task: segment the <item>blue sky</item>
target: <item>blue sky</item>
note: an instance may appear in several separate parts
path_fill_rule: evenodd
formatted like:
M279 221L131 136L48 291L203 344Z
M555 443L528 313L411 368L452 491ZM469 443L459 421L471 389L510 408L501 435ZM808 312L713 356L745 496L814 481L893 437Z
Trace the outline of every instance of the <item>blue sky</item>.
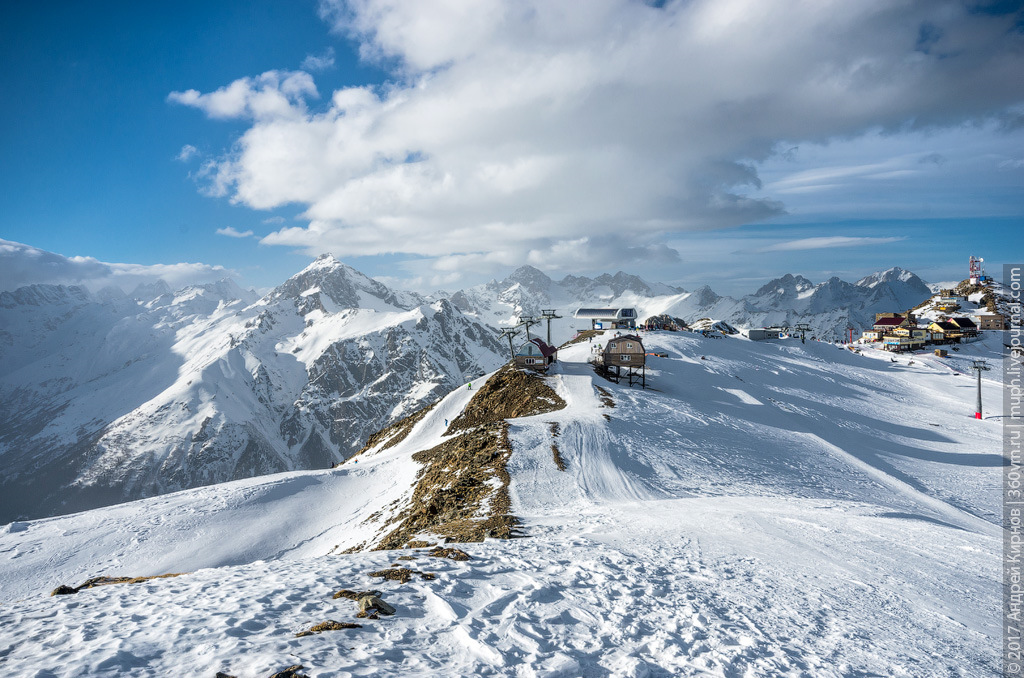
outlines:
M1024 261L1024 46L1020 5L948 2L802 5L786 1L697 0L652 7L630 1L429 3L327 2L177 3L172 5L104 2L6 5L0 27L3 88L0 238L29 248L7 247L4 256L25 258L33 247L90 264L78 274L70 263L53 282L91 281L97 263L112 263L180 283L232 274L243 285L265 288L278 284L324 250L397 286L426 290L469 286L529 262L554 276L622 270L690 287L705 283L724 293L742 294L783 273L851 279L898 264L934 281L964 277L968 254L993 262ZM4 287L48 278L42 273L0 276Z

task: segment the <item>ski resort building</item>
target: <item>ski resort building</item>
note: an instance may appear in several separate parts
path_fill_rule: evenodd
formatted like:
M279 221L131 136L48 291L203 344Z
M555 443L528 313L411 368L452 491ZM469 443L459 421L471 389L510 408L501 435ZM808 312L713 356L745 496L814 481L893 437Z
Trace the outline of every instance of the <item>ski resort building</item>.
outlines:
M882 340L884 350L899 352L910 351L920 349L924 347L926 343L926 339L909 336L887 335Z
M889 334L884 335L881 339L885 350L895 351L900 352L921 349L931 340L932 333L926 328L919 328L915 326L905 326L896 328Z
M890 333L895 329L899 327L907 327L916 324L910 318L895 314L882 314L884 317L876 317L873 329L883 335Z
M605 376L618 382L623 376L627 377L630 386L638 382L645 388L646 384L646 353L641 338L636 335L622 335L609 340L599 356L598 365Z
M757 341L775 339L779 339L781 335L781 330L778 328L753 328L747 331L747 336L749 339Z
M962 317L954 317L949 320L960 329L963 337L974 337L978 336L978 327L970 318Z
M575 320L591 320L591 329L635 329L637 316L635 308L579 308L574 315Z
M960 309L965 301L963 297L951 293L947 294L943 293L938 298L935 303L935 308L944 312L954 312Z
M944 320L940 320L929 323L928 328L931 332L931 339L933 343L959 343L963 334L961 329L952 322Z
M514 360L516 367L538 370L545 370L557 359L557 349L538 338L533 338L522 345L515 355Z
M988 315L982 315L978 316L980 330L995 330L1002 331L1007 329L1005 319L1001 314L990 314Z

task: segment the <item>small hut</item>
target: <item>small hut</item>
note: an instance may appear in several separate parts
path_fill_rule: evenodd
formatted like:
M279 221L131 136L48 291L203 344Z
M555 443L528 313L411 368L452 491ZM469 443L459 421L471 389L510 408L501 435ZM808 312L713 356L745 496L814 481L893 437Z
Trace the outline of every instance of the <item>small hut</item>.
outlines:
M516 353L514 359L516 367L525 368L543 371L547 369L550 364L554 362L557 356L557 348L548 344L539 338L534 338L529 341L525 342Z
M644 389L646 372L645 364L646 354L641 338L636 335L623 335L611 339L607 342L601 355L601 362L606 374L617 382L625 375L630 386L639 381Z

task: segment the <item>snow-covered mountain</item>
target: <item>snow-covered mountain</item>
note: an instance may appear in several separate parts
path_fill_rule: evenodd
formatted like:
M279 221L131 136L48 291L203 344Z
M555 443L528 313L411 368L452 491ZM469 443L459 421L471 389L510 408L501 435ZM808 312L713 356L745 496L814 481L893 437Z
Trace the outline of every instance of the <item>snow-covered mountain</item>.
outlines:
M711 340L689 333L647 334L647 347L667 357L649 359L647 391L603 380L587 365L591 344L570 345L531 400L541 411L487 395L508 373L490 374L376 437L361 455L335 469L277 474L0 528L0 653L7 676L195 675L263 678L298 663L310 678L347 675L688 676L1000 676L1002 417L973 420L974 380L967 374L972 358L998 358L1002 337L992 334L946 358L926 354L897 358L867 346L858 354L823 342ZM524 539L493 539L424 549L468 521L450 518L471 503L514 519ZM86 588L72 595L49 596L58 585L75 587L92 578L168 575L177 577ZM357 618L359 593L373 590L395 613ZM458 428L459 419L482 411L503 428L496 438L486 426ZM414 526L392 550L373 551L400 520ZM981 380L986 403L1001 402L1001 377L994 371ZM502 486L509 490L504 503L493 499Z
M495 326L515 324L520 317L539 316L543 309L555 309L563 318L552 323L552 341L560 342L570 338L573 332L572 313L581 306L610 305L627 298L646 299L680 294L684 290L661 283L650 283L634 275L619 272L614 275L603 274L595 278L569 275L557 282L536 268L527 265L519 268L501 281L493 280L485 284L458 291L450 296L451 303L461 310Z
M871 326L876 313L906 311L929 297L931 293L923 281L911 272L896 268L870 275L852 284L835 277L817 284L801 276L787 275L767 283L752 294L737 298L719 295L706 285L689 292L620 272L595 278L568 276L557 282L533 267L523 266L505 279L459 291L451 296L452 303L465 312L493 325L514 324L520 316L536 316L544 309L556 309L563 319L553 323L553 340L566 340L578 326L571 319L572 313L581 306L635 306L641 319L665 313L688 322L709 318L740 327L807 324L824 337L842 337L848 325L860 330Z
M374 430L505 361L493 330L464 315L445 300L430 302L414 294L394 291L326 255L260 299L229 281L171 291L155 288L135 292L159 294L150 300L94 295L79 287L36 285L0 295L0 492L4 497L0 521L87 508L233 479L295 469L326 467L350 455Z

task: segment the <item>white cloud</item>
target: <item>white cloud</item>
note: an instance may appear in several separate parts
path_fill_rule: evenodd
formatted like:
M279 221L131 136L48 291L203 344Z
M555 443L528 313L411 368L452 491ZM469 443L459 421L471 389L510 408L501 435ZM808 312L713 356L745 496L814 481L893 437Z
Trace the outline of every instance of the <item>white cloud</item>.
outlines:
M216 281L229 277L237 277L237 273L223 267L199 263L184 263L148 265L125 263L106 263L91 257L76 256L68 257L20 243L0 239L0 291L7 291L31 284L51 284L82 285L94 291L107 286L115 286L129 293L141 283L152 283L162 279L173 288L179 288L186 285Z
M774 244L755 250L759 252L770 252L808 250L866 246L874 246L893 243L906 240L906 237L898 236L888 237L827 236L806 238Z
M274 71L206 94L192 90L171 94L171 100L202 109L212 117L251 117L254 122L230 152L205 167L211 192L255 209L304 204L309 225L280 228L261 242L296 247L312 254L334 250L353 256L408 252L431 257L440 271L534 260L571 271L613 260L603 243L616 242L634 260L673 256L660 242L671 234L741 225L783 213L782 196L827 192L853 178L903 181L941 169L916 162L927 153L913 152L898 164L876 157L828 172L792 177L763 191L756 167L776 151L858 137L877 129L901 139L911 130L955 125L1000 114L1024 97L1024 51L1012 17L967 11L959 2L700 0L669 2L662 8L629 1L482 0L412 3L389 0L324 1L321 10L338 31L359 42L361 56L393 69L394 81L380 88L354 87L336 91L325 109L310 114L304 100L315 93L311 77L283 87L293 75ZM918 50L921 25L933 26L927 51Z
M318 55L311 54L306 56L301 65L302 69L308 71L322 71L333 67L335 63L335 52L333 47L328 47L325 51Z
M194 146L190 144L186 144L181 149L175 159L181 162L187 162L199 153L198 149Z
M203 94L193 89L168 94L168 101L200 109L214 119L250 118L256 120L293 119L302 115L306 110L305 99L319 97L312 76L302 71L268 71L255 78L241 78L211 93Z
M248 230L241 232L230 226L227 226L222 228L218 228L215 233L234 238L247 238L253 236L254 234L253 230Z

